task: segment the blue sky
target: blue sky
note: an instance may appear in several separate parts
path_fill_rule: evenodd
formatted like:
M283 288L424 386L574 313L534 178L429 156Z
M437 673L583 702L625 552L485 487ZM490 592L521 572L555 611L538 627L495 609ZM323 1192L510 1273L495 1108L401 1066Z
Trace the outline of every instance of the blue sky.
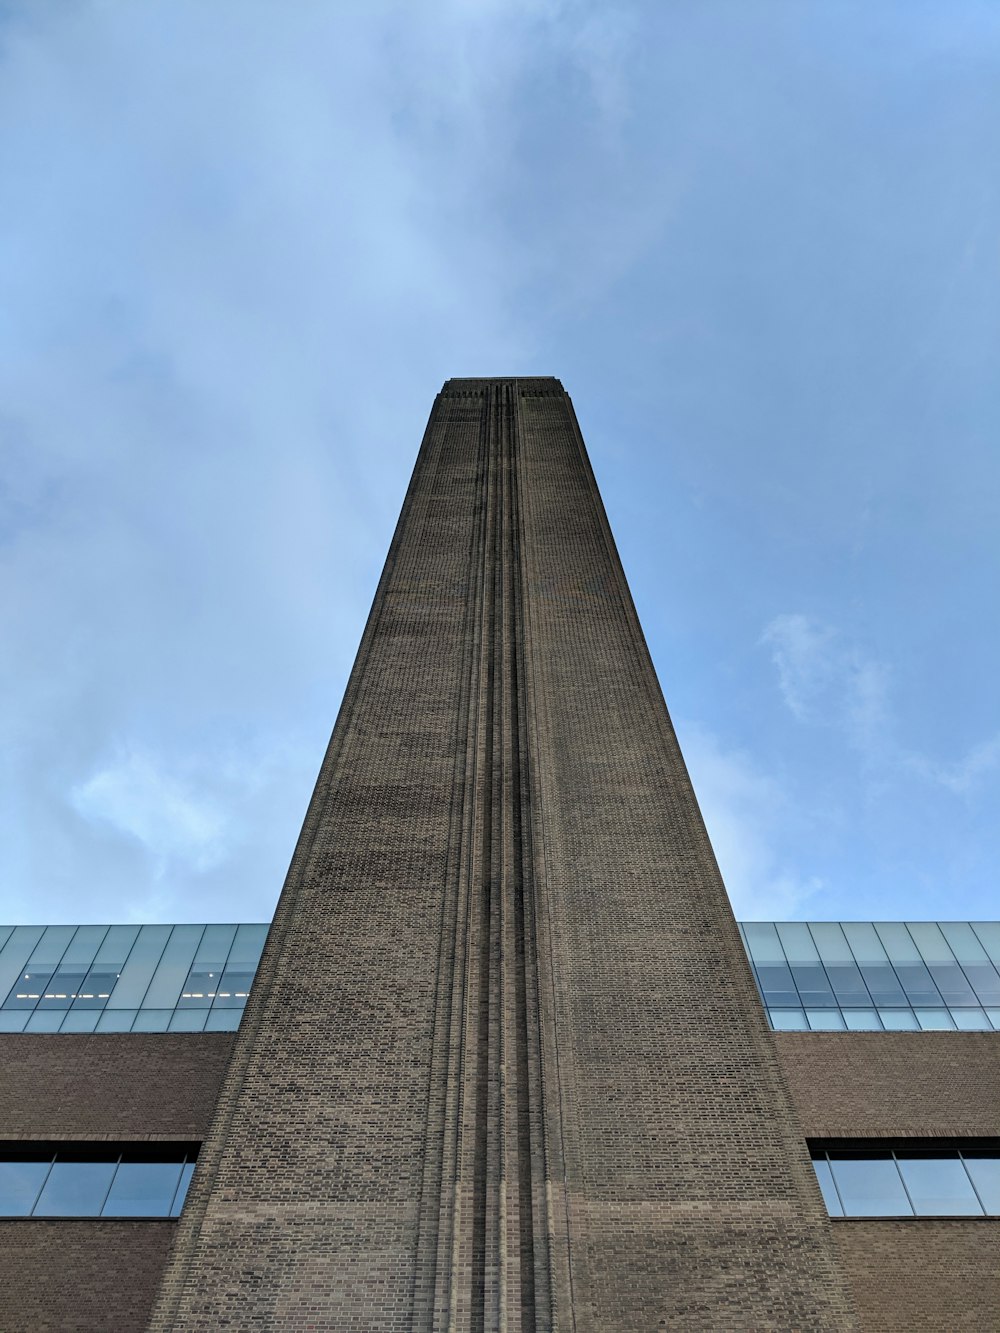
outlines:
M558 374L573 396L648 639L737 913L747 917L993 917L998 916L1000 444L1000 7L970 0L737 0L435 0L434 4L150 0L144 4L29 2L0 5L0 740L3 747L0 916L9 921L252 920L270 915L339 702L434 392L451 374Z

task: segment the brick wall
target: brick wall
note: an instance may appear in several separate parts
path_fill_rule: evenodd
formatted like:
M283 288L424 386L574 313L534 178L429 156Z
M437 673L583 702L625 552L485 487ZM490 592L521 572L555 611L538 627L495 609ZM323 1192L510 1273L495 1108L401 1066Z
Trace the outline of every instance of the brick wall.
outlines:
M145 1325L176 1223L172 1222L61 1220L21 1220L0 1222L0 1328L5 1333L139 1333Z
M831 1223L834 1237L845 1271L849 1274L864 1328L874 1333L956 1333L957 1329L994 1333L1000 1325L1000 1222L987 1219L935 1221L931 1220L845 1219Z
M214 1034L2 1034L0 1038L0 1139L39 1138L110 1138L157 1137L200 1140L208 1130L234 1034Z
M1000 1137L1000 1035L974 1032L916 1032L906 1033L775 1033L781 1064L805 1134L808 1138L913 1137Z

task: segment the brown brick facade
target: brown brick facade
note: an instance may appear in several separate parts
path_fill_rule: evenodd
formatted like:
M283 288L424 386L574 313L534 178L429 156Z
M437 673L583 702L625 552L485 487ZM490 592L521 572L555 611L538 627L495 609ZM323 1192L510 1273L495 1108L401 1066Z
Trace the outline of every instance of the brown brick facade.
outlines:
M212 1034L101 1034L83 1035L1 1034L0 1044L0 1139L94 1139L167 1138L201 1141L209 1127L233 1041L232 1033Z
M0 1328L5 1333L140 1333L145 1328L176 1222L18 1219L0 1222Z
M569 400L555 380L450 381L436 402L340 716L295 855L150 1327L162 1332L223 1327L403 1329L627 1331L660 1327L844 1329L854 1326L830 1231L706 834L655 678Z
M991 1032L933 1032L893 1033L776 1033L775 1038L781 1062L803 1130L809 1138L841 1138L1000 1137L1000 1036Z
M1000 1221L993 1219L930 1220L846 1219L831 1223L845 1272L849 1275L864 1328L872 1333L955 1333L959 1330L993 1333L1000 1325Z

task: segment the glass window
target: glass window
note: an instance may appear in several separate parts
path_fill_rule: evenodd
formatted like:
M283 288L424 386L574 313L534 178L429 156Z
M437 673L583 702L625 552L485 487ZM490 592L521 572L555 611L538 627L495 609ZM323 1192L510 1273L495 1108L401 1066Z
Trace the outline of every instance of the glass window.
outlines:
M942 1003L941 996L928 971L913 940L902 922L877 922L873 924L909 1000L912 1005L935 1007Z
M107 1002L107 1009L138 1009L141 1004L171 932L171 927L166 925L142 926ZM105 1030L103 1026L99 1024L99 1030Z
M806 1030L808 1026L804 1012L800 1009L773 1009L768 1011L771 1024L776 1031Z
M844 1007L871 1007L872 1000L840 924L828 922L824 923L809 923L809 927L828 976L833 991L840 1005Z
M131 1028L132 1032L166 1032L169 1027L170 1021L174 1013L174 1009L141 1009L136 1016Z
M138 1011L134 1009L109 1009L100 1014L96 1030L100 1032L130 1032Z
M882 1031L882 1025L877 1013L874 1009L849 1009L842 1012L848 1030L855 1031Z
M102 1216L168 1216L176 1193L182 1169L182 1162L158 1162L153 1156L150 1160L121 1161L102 1211Z
M1000 971L1000 922L993 921L991 922L973 922L969 923L977 938L995 967Z
M65 1014L65 1010L53 1010L38 1009L29 1014L27 1023L24 1030L30 1032L59 1032Z
M168 1024L167 1030L171 1032L199 1032L204 1030L209 1011L205 1009L197 1009L189 1010L177 1009L172 1012Z
M53 1157L50 1152L33 1155L29 1148L20 1160L10 1160L0 1161L0 1216L26 1216L30 1214L51 1167Z
M830 1164L826 1159L813 1159L813 1165L816 1172L820 1187L829 1215L834 1217L843 1216L844 1212L837 1193Z
M96 1010L75 1010L64 1015L62 1020L60 1032L74 1032L81 1033L95 1031L100 1017L100 1012Z
M170 1212L170 1217L177 1217L180 1213L194 1172L195 1164L189 1161L183 1165L180 1181Z
M91 1160L81 1152L69 1148L57 1155L35 1207L35 1216L96 1216L100 1213L116 1170L117 1161Z
M190 973L184 983L178 1004L180 1008L210 1008L221 985L221 981L237 928L231 925L210 925L205 927L205 931L194 958Z
M909 922L907 927L943 998L949 1006L977 1005L978 1001L966 976L954 956L937 923L931 922Z
M27 965L27 961L42 936L43 927L20 926L13 930L0 953L0 995L5 1001L3 1008L8 1008L6 1001Z
M913 1213L895 1162L890 1153L848 1156L830 1153L831 1168L846 1216L905 1216Z
M222 980L216 991L213 1009L228 1008L242 1008L245 1004L264 945L268 929L266 925L243 924L238 927Z
M939 1157L900 1154L897 1159L900 1172L916 1215L982 1215L982 1210L964 1166L956 1154Z
M243 1009L214 1009L209 1012L204 1030L217 1032L238 1030L242 1015Z
M884 1028L888 1031L903 1031L918 1030L919 1026L914 1012L908 1009L902 1010L896 1010L880 1009L878 1012Z
M173 1009L179 1002L184 982L190 970L205 927L198 925L179 925L172 928L169 939L140 1008L161 1009L168 1008Z
M139 933L139 926L112 926L108 930L98 950L87 975L79 987L73 1009L103 1009L108 1002Z
M969 922L941 922L939 927L973 988L980 1002L985 1005L1000 1005L1000 978Z
M955 1025L947 1008L934 1008L932 1009L920 1009L914 1010L921 1030L953 1030Z
M991 1025L985 1013L980 1009L966 1009L954 1008L951 1012L955 1025L959 1030L974 1031L991 1030Z
M809 1022L810 1030L821 1031L844 1030L845 1026L844 1017L839 1009L827 1010L807 1010L806 1014Z
M962 1153L965 1166L970 1176L979 1198L987 1214L1000 1216L1000 1153L971 1151Z

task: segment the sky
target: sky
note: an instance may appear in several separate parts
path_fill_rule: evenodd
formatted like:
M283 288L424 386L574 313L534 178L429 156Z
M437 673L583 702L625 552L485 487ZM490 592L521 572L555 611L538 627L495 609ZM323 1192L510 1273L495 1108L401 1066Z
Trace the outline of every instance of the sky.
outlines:
M0 15L0 918L11 923L266 920L273 909L346 682L434 393L450 375L556 374L572 395L649 645L737 915L748 919L993 918L1000 916L1000 631L1000 6L991 0L467 0L262 3L258 0L6 0Z

